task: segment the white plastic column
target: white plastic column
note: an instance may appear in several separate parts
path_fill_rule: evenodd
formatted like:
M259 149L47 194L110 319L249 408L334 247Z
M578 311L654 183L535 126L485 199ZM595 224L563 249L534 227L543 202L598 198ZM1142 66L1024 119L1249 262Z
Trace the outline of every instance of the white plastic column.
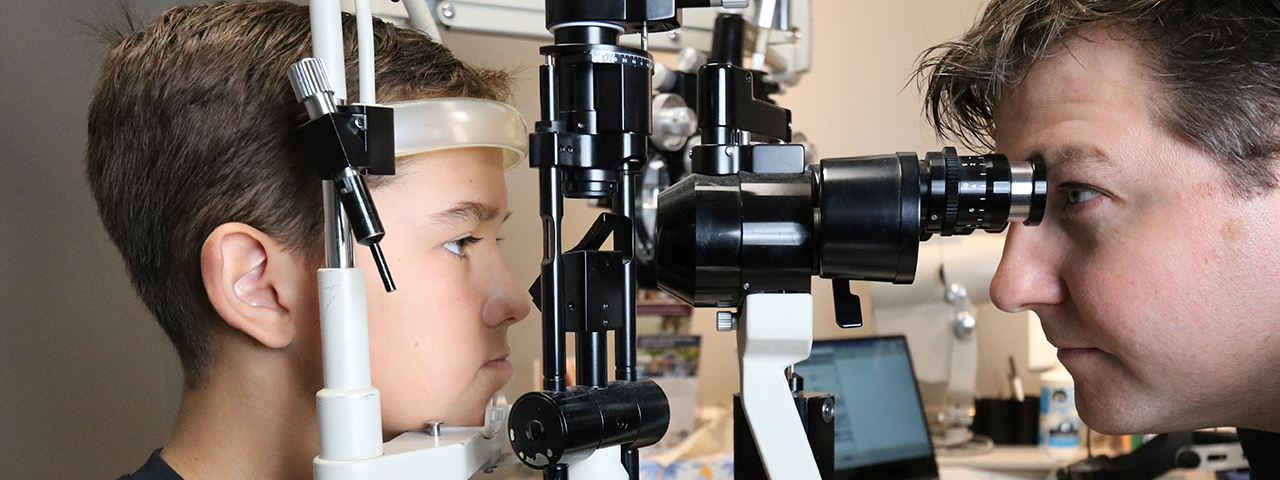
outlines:
M590 457L570 465L568 471L570 479L589 480L626 480L630 477L621 463L621 446L614 446L595 451Z
M318 271L321 334L325 388L316 393L320 434L320 459L332 461L348 461L377 457L383 454L380 395L371 383L365 276L363 269L349 268L337 269L325 268Z
M436 24L436 20L429 6L425 0L403 0L402 2L406 10L411 26L425 33L433 40L439 43L441 39L440 33Z
M773 480L820 480L820 474L785 376L785 369L810 356L813 336L812 298L810 294L752 294L747 296L740 313L738 335L743 409L757 445L768 477Z
M779 6L780 0L762 0L757 2L756 43L752 56L752 68L756 70L766 70L765 60L768 52L770 35L772 31L771 24Z
M341 23L341 0L311 0L309 4L313 45L313 56L323 60L334 91L336 99L347 100L345 69L345 61Z
M359 97L359 103L368 104L376 104L375 63L374 35L372 28L372 13L369 0L356 0L357 34Z

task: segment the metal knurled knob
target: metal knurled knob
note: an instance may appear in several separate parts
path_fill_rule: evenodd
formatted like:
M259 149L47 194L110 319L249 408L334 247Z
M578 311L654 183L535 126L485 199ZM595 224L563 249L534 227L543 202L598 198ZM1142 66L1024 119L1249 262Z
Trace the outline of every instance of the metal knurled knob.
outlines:
M717 331L726 332L736 329L737 325L737 320L732 312L726 311L719 311L717 314Z
M291 65L288 71L288 76L294 91L297 100L301 102L308 98L316 96L322 92L334 93L322 59L309 57L301 60Z

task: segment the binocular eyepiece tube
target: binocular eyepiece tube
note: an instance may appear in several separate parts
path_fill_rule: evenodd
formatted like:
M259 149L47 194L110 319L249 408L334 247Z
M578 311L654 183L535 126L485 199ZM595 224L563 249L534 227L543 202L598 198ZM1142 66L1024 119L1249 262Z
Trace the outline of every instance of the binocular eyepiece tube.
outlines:
M1041 160L1013 162L1001 155L959 156L953 147L918 158L913 152L827 160L794 173L757 173L746 171L725 175L692 174L659 195L654 262L660 287L698 307L736 307L750 293L809 293L811 275L838 279L911 283L914 278L919 243L934 235L967 235L979 229L994 233L1002 232L1012 220L1035 226L1043 218L1047 191L1047 169Z
M933 232L945 236L970 234L978 228L993 233L1001 233L1010 222L1021 221L1028 225L1038 225L1044 214L1047 170L1039 157L1023 162L1010 162L1004 155L958 156L954 148L948 147L943 151L927 153L925 161L920 162L922 195L928 197L928 202L922 201L921 221L923 226L921 240L927 240Z

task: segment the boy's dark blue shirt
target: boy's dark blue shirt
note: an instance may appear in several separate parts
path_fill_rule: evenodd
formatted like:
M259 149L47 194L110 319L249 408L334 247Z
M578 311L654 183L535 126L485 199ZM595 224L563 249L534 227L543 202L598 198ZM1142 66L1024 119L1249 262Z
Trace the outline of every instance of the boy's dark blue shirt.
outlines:
M140 469L130 475L126 475L117 480L183 480L163 459L160 455L161 450L157 449Z

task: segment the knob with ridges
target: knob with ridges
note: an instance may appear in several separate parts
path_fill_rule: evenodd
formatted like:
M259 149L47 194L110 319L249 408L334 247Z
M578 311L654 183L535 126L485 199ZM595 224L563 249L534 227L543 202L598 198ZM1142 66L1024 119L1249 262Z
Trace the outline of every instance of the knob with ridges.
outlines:
M323 61L318 58L308 57L292 64L288 71L288 77L293 88L296 99L306 105L309 117L313 119L335 111L334 103L334 92Z
M734 331L737 327L737 318L732 312L726 311L719 311L717 314L717 331L723 332Z

